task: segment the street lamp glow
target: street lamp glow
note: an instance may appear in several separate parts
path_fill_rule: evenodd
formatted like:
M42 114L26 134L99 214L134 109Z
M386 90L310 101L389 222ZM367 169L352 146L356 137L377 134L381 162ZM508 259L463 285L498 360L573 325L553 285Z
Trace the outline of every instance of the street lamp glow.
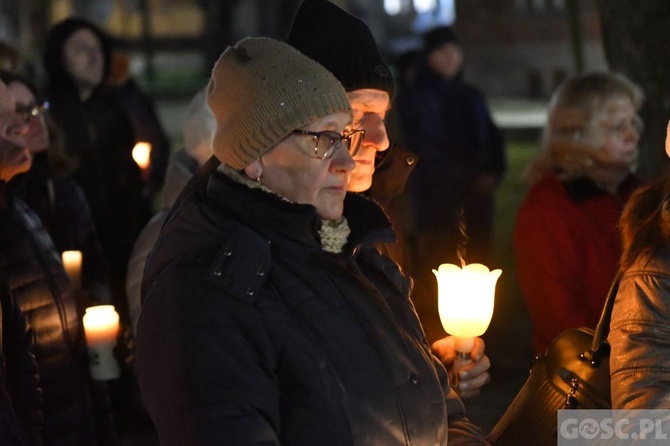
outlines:
M401 0L384 0L384 8L386 13L390 15L398 15L401 11Z
M418 14L423 13L430 13L436 9L436 0L414 0L413 5L415 10Z

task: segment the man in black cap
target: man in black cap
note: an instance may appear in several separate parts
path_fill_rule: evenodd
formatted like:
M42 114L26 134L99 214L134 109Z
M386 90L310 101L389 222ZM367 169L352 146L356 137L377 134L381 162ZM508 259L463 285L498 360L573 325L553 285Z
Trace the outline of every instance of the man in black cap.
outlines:
M408 177L414 168L417 159L415 155L399 146L390 144L384 121L394 93L394 80L367 25L359 19L326 0L304 0L297 12L285 41L290 44L331 71L343 85L354 113L352 128L365 130L365 135L360 149L353 155L356 165L350 180L348 190L352 192L363 192L380 203L390 216L398 234L398 219L393 218L394 198L403 190ZM490 378L488 371L491 363L484 353L484 342L478 338L476 349L473 353L474 362L459 371L458 393L464 397L477 394ZM433 353L441 359L445 365L450 366L454 358L453 337L433 338ZM398 261L399 257L388 251L389 246L402 245L398 242L381 247L383 252ZM327 21L328 26L319 26ZM437 302L437 293L432 296Z

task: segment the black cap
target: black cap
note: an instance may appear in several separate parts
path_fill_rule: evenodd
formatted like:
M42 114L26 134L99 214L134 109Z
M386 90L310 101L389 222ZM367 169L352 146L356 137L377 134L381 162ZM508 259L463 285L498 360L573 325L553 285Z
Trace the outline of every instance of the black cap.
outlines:
M450 43L458 45L459 43L457 35L451 26L440 26L427 31L423 36L423 46L426 53L429 53L433 50L445 44Z
M304 0L297 12L285 41L307 56L318 62L334 74L348 92L355 90L368 88L386 91L392 98L394 91L394 81L390 70L383 58L368 26L361 20L326 0Z

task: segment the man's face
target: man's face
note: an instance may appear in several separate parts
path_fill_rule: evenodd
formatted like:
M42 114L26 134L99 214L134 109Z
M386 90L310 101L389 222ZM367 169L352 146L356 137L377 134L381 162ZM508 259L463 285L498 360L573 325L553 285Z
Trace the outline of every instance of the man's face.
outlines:
M370 188L372 181L372 176L375 170L375 158L377 151L387 150L389 146L389 141L384 121L385 116L390 104L390 98L388 93L382 90L370 89L362 89L348 92L347 97L353 110L352 130L361 129L365 130L365 135L357 154L353 156L356 166L349 180L348 190L354 192L363 192Z
M25 136L28 130L28 124L16 113L14 100L6 86L1 80L0 83L0 180L8 181L13 177L18 174L26 171L30 168L31 160L29 151L25 147Z

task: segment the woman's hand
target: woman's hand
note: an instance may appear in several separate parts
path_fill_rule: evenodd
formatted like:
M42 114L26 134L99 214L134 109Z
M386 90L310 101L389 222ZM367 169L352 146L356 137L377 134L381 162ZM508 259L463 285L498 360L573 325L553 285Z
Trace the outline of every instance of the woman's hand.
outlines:
M475 343L471 355L472 361L464 365L458 370L454 370L455 353L454 342L455 338L452 336L448 336L433 343L431 347L432 352L445 366L448 370L451 384L461 398L466 398L474 396L480 393L482 387L490 381L490 375L488 371L490 367L490 359L484 354L485 346L484 341L480 338L475 338Z

